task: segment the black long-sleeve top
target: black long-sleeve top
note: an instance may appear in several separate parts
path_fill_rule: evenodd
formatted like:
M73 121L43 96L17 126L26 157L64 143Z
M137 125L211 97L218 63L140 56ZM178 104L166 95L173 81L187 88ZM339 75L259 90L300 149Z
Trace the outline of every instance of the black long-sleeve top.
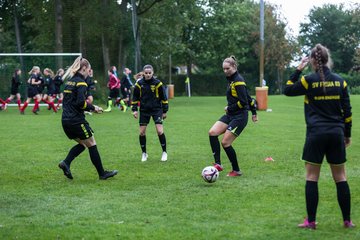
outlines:
M246 111L251 110L252 114L256 116L256 109L255 102L250 96L247 90L245 81L244 80L242 76L237 72L235 72L232 76L228 77L226 77L228 81L228 85L226 95L228 104L227 113L230 115L234 115L238 114L243 111Z
M302 77L299 82L298 80L302 71L297 70L291 75L284 90L285 95L290 96L294 96L305 95L304 107L306 124L308 128L325 127L339 127L343 128L345 137L351 137L352 117L350 101L346 81L342 79L339 75L333 73L325 66L323 70L325 77L325 82L322 81L318 72Z
M12 77L11 86L14 88L19 87L20 83L21 85L20 76L16 74Z
M132 111L138 111L138 104L140 101L140 111L145 112L151 113L156 112L162 109L163 113L166 113L168 110L168 101L167 97L165 93L164 87L161 81L153 77L152 79L146 80L143 78L138 81L135 85L133 96L132 107Z
M70 122L74 124L83 123L85 119L84 111L90 111L95 110L95 107L86 101L87 85L84 78L80 73L76 73L72 78L65 83L64 96L63 101L63 105L62 122Z

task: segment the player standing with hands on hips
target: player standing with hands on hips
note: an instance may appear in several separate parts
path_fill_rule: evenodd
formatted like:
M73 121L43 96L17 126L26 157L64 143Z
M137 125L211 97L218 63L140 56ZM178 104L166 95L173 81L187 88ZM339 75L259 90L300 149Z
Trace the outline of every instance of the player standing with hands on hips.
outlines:
M250 109L252 113L252 121L254 122L258 121L256 110L255 101L250 96L247 91L245 82L242 76L238 73L236 60L234 56L230 56L223 61L223 70L228 81L228 85L226 94L228 103L225 109L225 114L213 125L209 131L209 135L210 143L215 161L214 166L218 171L223 171L223 167L220 160L220 144L218 138L219 135L224 134L221 144L227 155L232 165L232 171L227 174L227 176L232 177L241 176L242 174L239 167L235 150L231 145L234 141L241 133L246 126L248 121L248 110Z
M69 139L73 139L78 143L70 150L66 158L58 164L63 171L65 176L70 179L73 179L70 169L71 162L87 148L88 148L91 160L97 171L100 179L104 180L117 174L118 170L108 171L104 170L100 156L92 130L85 118L84 111L93 111L100 114L103 110L99 107L91 104L86 101L87 84L86 84L85 80L88 76L91 69L90 63L84 58L78 57L65 73L62 79L70 78L65 84L63 104L62 125L65 132Z
M163 153L162 154L161 161L167 161L166 140L163 128L163 119L165 119L167 115L166 114L168 110L168 102L163 85L161 81L153 77L154 73L153 67L150 65L146 65L143 67L144 77L139 80L136 84L134 90L133 96L132 107L133 115L135 119L139 118L140 131L139 139L142 151L142 157L141 161L147 161L148 155L146 151L146 129L151 117L152 117L155 123L156 129L162 149ZM138 111L138 104L140 101L140 117Z
M350 218L351 202L351 198L349 186L347 182L345 171L346 153L346 147L350 145L351 139L352 115L349 95L346 81L330 70L332 63L328 49L320 44L318 44L311 50L310 57L303 58L300 64L292 75L286 85L284 93L288 96L294 96L305 95L304 105L306 125L307 125L305 145L304 145L302 158L305 162L306 176L305 195L306 201L307 217L302 224L297 225L302 228L316 229L316 215L319 198L318 189L318 183L322 161L325 155L330 166L333 178L335 182L337 190L337 198L343 217L343 224L345 228L350 228L355 227ZM311 75L301 76L300 81L298 80L303 69L307 66L309 61L314 71Z

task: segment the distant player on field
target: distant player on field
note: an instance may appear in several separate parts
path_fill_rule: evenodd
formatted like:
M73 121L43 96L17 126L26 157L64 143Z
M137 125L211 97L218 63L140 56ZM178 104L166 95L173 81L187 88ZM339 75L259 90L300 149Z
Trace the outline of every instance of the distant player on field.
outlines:
M330 70L332 62L330 56L329 50L320 44L318 44L311 50L310 57L303 58L295 73L291 75L290 79L287 83L284 93L288 96L294 96L305 95L304 107L305 111L305 118L307 127L305 145L304 145L302 158L305 162L306 175L305 196L306 200L307 218L298 227L316 229L316 215L318 203L318 183L322 161L325 155L330 166L333 178L336 184L338 203L341 209L343 218L343 223L345 228L351 228L355 226L352 222L350 216L351 199L349 186L347 182L345 171L346 153L345 148L350 145L351 139L352 115L349 95L346 81ZM299 78L302 71L306 66L309 61L314 71L312 74Z
M33 98L35 103L32 111L34 114L38 114L39 108L39 104L41 100L40 92L39 91L39 87L42 83L42 78L40 68L37 66L33 66L32 70L29 72L30 76L30 77L27 82L28 83L27 88L27 99L24 103L22 107L20 109L20 114L24 114L26 108L31 100Z
M241 176L242 174L239 167L235 150L231 145L234 141L241 133L246 126L248 121L248 110L251 109L252 113L252 121L256 123L257 119L255 101L250 96L247 91L245 82L242 76L238 73L236 60L234 56L230 56L223 61L223 70L228 81L228 85L226 94L228 103L225 109L225 114L213 125L209 131L209 135L210 143L213 154L215 160L214 167L220 171L223 171L223 167L220 160L220 144L218 138L219 135L224 134L221 144L227 155L232 165L232 171L227 174L227 176L232 177Z
M4 100L0 98L0 102L2 103L2 109L6 109L6 105L13 100L16 95L17 99L17 102L19 110L21 106L21 96L19 91L19 87L21 84L20 75L21 77L21 70L16 68L12 77L11 84L11 90L10 97L8 97L4 102Z
M163 85L161 81L153 77L154 73L153 67L150 65L145 65L143 69L143 77L137 81L134 89L132 105L132 109L133 115L135 119L139 118L139 123L140 127L139 132L140 133L139 138L140 144L142 151L142 156L141 161L147 161L148 155L146 151L146 130L147 126L150 121L150 117L154 120L159 140L163 151L161 161L167 161L166 140L163 128L163 120L166 118L168 109L168 102ZM138 111L138 104L140 101L140 117Z

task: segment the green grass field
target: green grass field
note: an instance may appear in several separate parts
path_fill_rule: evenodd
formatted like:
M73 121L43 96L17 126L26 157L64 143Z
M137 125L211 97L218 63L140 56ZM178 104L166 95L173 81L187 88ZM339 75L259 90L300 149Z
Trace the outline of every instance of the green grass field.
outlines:
M105 169L116 169L120 171L117 176L106 181L99 181L86 149L72 164L73 181L66 179L57 165L75 143L67 139L61 128L61 113L53 114L43 106L38 116L32 114L29 107L25 115L20 115L14 106L0 113L0 239L360 239L359 223L360 177L360 130L358 126L360 119L360 96L352 96L353 116L353 144L348 150L347 173L352 195L352 219L359 226L354 229L343 229L340 210L336 198L336 189L327 164L323 165L319 186L318 230L313 231L296 228L306 215L304 193L304 164L300 160L305 134L305 126L303 112L303 97L289 98L282 96L271 96L268 103L273 112L259 112L260 121L254 125L250 120L247 127L234 144L244 176L237 178L226 177L230 164L223 150L221 154L225 170L214 185L204 182L201 177L201 170L213 162L208 137L208 130L223 113L226 97L177 97L170 101L170 109L165 124L165 133L167 138L169 159L166 163L160 162L161 149L153 123L149 125L147 133L147 146L149 157L147 162L141 163L141 152L138 141L138 123L129 112L123 113L117 110L107 114L86 116L93 129ZM267 156L272 156L275 162L264 162Z

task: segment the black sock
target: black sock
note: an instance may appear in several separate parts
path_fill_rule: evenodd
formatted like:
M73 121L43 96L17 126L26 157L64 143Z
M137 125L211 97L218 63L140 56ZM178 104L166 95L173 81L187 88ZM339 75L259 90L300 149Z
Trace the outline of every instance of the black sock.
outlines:
M351 196L349 186L347 182L348 181L344 181L336 183L337 191L337 196L338 202L342 212L344 222L345 220L349 221L352 219L350 219L351 203Z
M316 220L316 215L319 198L318 195L318 182L310 181L306 181L305 192L306 204L308 219L309 222L312 222Z
M214 158L215 162L216 163L221 165L220 156L220 144L218 138L218 136L209 136L210 143Z
M86 149L85 148L82 144L78 144L73 147L72 147L64 161L66 164L70 166L71 162Z
M233 147L231 145L228 147L223 147L232 165L233 172L234 171L240 171L240 170L237 159L236 153Z
M95 145L93 146L88 148L89 150L90 157L93 164L97 170L99 176L103 175L104 171L102 164L101 158L99 153L97 149L97 145Z
M159 139L163 152L166 152L166 138L164 132L162 135L158 135Z
M140 147L141 145L142 152L145 152L146 154L146 135L142 136L143 135L139 135Z

